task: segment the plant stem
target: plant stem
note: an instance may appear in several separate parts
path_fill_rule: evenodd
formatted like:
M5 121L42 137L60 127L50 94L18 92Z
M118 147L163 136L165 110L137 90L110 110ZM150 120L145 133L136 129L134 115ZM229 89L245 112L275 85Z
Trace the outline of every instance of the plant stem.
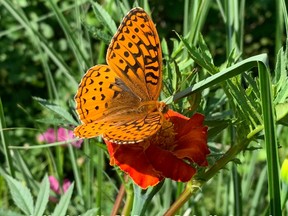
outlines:
M113 207L110 216L114 216L118 214L117 213L120 207L121 203L122 200L125 194L125 187L123 182L121 185L117 196Z
M127 196L125 205L122 212L122 215L127 216L129 216L133 205L134 195L134 193L132 187L128 187L130 188L126 188L126 194ZM128 179L128 176L127 177Z
M201 187L204 182L203 183L200 181L194 180L192 179L186 186L185 190L184 190L178 198L176 202L174 203L173 204L164 215L165 216L175 215L178 210L184 205L191 196L193 194Z
M168 216L169 215L175 215L176 213L195 192L197 192L199 188L200 188L220 170L224 168L224 167L227 163L235 158L237 154L244 150L251 141L251 139L249 139L245 138L243 141L233 146L208 170L202 175L197 177L197 180L196 178L191 180L187 185L185 189L179 197L166 212L164 215Z
M5 131L4 130L6 127L4 111L1 98L0 99L0 135L1 141L3 145L2 147L5 155L5 157L10 175L13 177L15 177L15 170L13 165L12 156L11 158L11 153L9 150L9 143L8 138Z

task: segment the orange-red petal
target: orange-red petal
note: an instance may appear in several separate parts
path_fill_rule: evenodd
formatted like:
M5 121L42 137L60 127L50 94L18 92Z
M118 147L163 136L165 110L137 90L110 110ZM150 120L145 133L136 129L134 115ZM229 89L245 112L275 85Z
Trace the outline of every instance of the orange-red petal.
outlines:
M172 153L170 151L164 150L160 148L155 145L151 145L145 150L148 159L152 165L155 170L159 171L162 175L163 176L167 178L170 178L176 181L186 182L190 180L195 173L196 171L195 169L177 157Z
M110 165L117 165L132 178L134 182L142 188L145 189L150 186L154 186L160 182L164 178L170 178L176 181L186 182L190 180L197 170L184 160L188 160L194 162L201 166L209 165L205 157L210 153L207 144L207 127L203 126L204 116L197 113L193 116L190 119L170 109L166 114L166 118L173 123L173 127L175 135L175 141L171 140L173 145L171 151L166 149L168 143L165 143L165 140L159 139L148 141L144 143L120 145L105 141L107 145L110 156ZM157 136L161 136L160 132ZM158 142L164 142L164 143L157 143Z
M110 164L119 166L121 170L128 174L137 185L144 189L148 188L150 186L154 186L160 182L163 178L153 167L147 159L144 149L141 145L137 144L118 145L110 142L106 142L110 156Z
M170 121L174 124L174 131L178 132L178 133L182 131L183 127L189 119L188 117L184 116L181 114L170 109L169 109L165 116Z
M210 152L207 145L207 127L203 126L204 118L202 114L197 113L193 115L190 119L174 111L171 110L168 112L169 118L174 124L174 130L176 134L175 140L177 144L173 151L174 154L179 158L184 159L188 159L191 161L196 163L201 166L207 166L208 164L206 157Z
M194 162L201 166L207 166L208 164L207 160L206 159L207 156L210 152L207 145L207 127L199 127L199 128L191 130L189 133L181 137L177 140L177 144L178 143L173 152L177 157L184 159L189 159L189 160Z

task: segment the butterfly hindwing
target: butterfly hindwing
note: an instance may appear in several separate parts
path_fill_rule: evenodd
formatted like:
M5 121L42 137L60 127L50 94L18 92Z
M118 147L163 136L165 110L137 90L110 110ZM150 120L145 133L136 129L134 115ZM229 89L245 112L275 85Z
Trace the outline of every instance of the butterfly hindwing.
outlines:
M148 114L144 117L139 119L126 122L122 125L116 126L111 130L106 132L103 134L103 138L109 141L120 144L128 144L140 142L155 134L161 127L162 126L163 116L162 114L158 112L153 112L155 113L150 113Z
M121 24L109 45L106 58L108 65L97 65L89 69L82 79L75 97L76 107L77 112L82 124L74 129L74 134L78 137L89 138L101 135L107 140L119 144L138 143L150 137L159 131L163 123L163 104L157 101L160 93L162 80L161 62L162 58L159 38L155 27L151 19L143 9L139 8L134 8L125 16Z

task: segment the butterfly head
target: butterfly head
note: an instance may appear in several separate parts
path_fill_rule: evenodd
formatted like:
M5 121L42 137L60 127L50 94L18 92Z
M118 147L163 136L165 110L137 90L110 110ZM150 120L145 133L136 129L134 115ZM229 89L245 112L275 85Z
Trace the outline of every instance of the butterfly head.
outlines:
M164 114L168 112L169 108L167 104L163 102L159 102L158 105L158 111Z

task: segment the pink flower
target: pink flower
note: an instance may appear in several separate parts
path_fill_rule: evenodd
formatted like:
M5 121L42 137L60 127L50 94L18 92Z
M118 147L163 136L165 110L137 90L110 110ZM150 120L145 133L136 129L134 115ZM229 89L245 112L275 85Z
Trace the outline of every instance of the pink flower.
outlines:
M39 135L38 135L37 139L39 142L43 142L52 143L57 142L68 141L76 138L73 133L73 131L60 127L56 132L54 128L49 128L43 133ZM80 148L83 141L84 140L79 140L77 141L71 142L72 145L77 148Z
M54 176L50 176L48 177L50 184L50 189L55 192L55 193L59 195L62 194L61 191L60 187L59 182ZM69 188L71 184L70 180L66 179L64 179L63 181L62 190L64 194ZM50 200L53 202L58 202L58 199L56 197L52 196L50 196Z

